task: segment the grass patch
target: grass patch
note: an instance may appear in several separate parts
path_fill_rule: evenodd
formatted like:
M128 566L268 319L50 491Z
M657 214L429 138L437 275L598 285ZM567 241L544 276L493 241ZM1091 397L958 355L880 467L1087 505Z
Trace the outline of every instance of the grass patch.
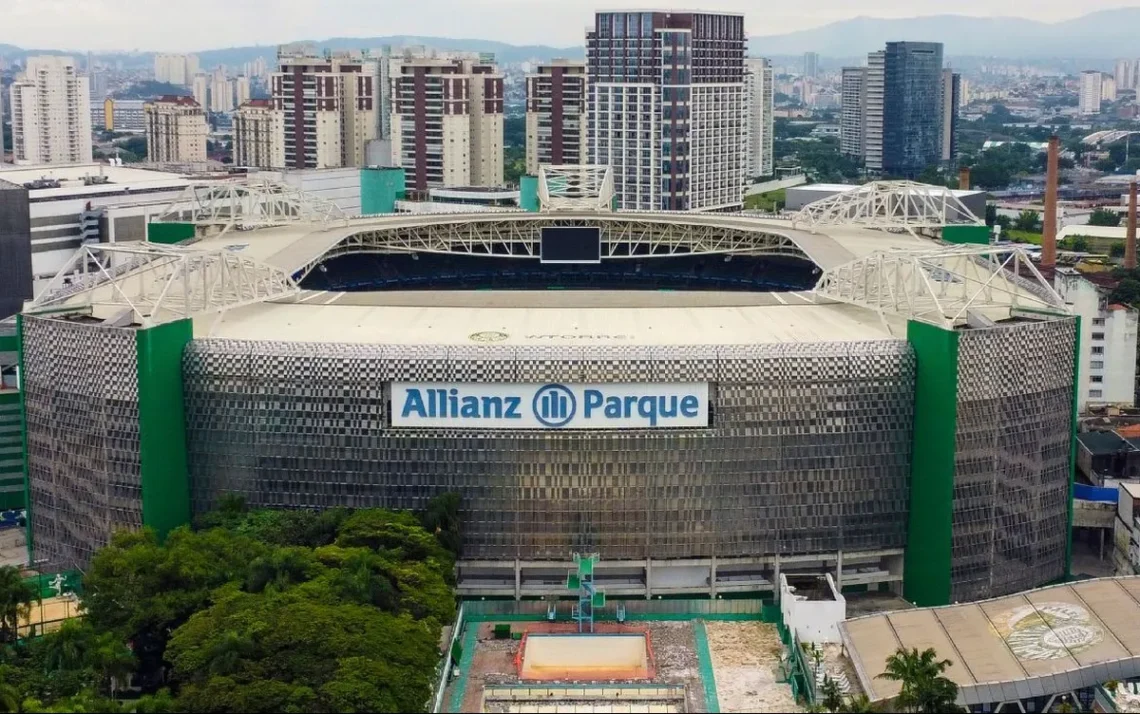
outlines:
M778 189L769 192L747 196L744 198L744 208L747 210L758 210L770 212L775 212L781 209L786 203L786 189Z

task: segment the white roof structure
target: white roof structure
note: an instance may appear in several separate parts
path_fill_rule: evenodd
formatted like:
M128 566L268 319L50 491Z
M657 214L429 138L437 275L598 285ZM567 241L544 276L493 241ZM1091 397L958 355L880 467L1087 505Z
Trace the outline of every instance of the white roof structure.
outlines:
M165 221L191 222L201 226L220 227L222 234L235 227L243 229L260 228L296 223L314 223L326 228L332 225L347 225L348 219L338 205L304 192L290 185L254 177L241 180L193 184L171 203L169 208L158 220Z
M1006 703L1032 697L1050 697L1113 680L1124 681L1140 674L1140 576L1088 580L1038 589L996 599L959 605L898 611L840 622L840 635L865 693L874 702L896 697L900 683L879 678L887 658L901 648L934 648L939 658L952 660L945 675L959 686L959 705Z
M539 169L538 182L538 195L540 210L545 211L589 210L596 211L611 211L614 197L614 181L612 168L607 165L541 165Z
M1097 145L1111 143L1118 141L1132 135L1140 134L1140 131L1130 130L1101 130L1085 136L1081 142L1086 145Z
M845 225L887 230L903 230L912 232L922 228L938 228L951 224L983 225L983 221L972 213L962 202L953 190L943 186L935 186L908 181L880 181L865 184L811 203L803 207L792 219L793 226L806 228L813 231L828 226Z

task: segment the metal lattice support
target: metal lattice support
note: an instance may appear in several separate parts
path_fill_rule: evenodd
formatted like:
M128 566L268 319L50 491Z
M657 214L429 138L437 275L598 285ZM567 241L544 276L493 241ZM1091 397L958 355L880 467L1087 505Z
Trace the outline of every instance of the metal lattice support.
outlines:
M399 252L480 255L510 258L539 258L541 229L549 227L602 227L602 259L637 259L655 256L718 254L772 255L809 259L802 249L787 235L757 227L734 227L730 222L688 221L671 217L669 221L633 218L631 214L615 213L581 218L524 214L468 215L464 221L447 220L400 223L382 227L364 228L348 235L328 250L310 260L297 274L299 281L324 261L346 254Z
M611 211L615 193L612 167L605 165L544 165L539 168L538 197L541 211L587 210L604 211Z
M812 229L828 226L855 226L880 229L912 231L919 228L936 228L952 224L982 225L984 221L977 216L957 198L952 190L942 186L936 186L907 181L882 181L865 184L806 205L792 218L793 226Z
M234 227L243 228L260 228L300 222L319 224L324 227L335 225L347 225L347 217L337 205L301 191L289 185L256 178L240 180L189 185L157 220L187 222L205 226L221 226L223 233Z
M1018 311L1065 315L1070 313L1064 302L1041 275L1023 250L1015 247L1000 248L966 245L923 251L878 252L826 271L814 290L819 296L868 308L883 314L890 314L948 327L963 325L970 313L991 317L1006 317Z
M30 314L56 312L61 309L84 308L95 305L124 308L132 321L145 327L184 318L189 318L294 295L300 290L285 272L224 249L206 250L144 242L124 244L97 244L81 246L27 310Z

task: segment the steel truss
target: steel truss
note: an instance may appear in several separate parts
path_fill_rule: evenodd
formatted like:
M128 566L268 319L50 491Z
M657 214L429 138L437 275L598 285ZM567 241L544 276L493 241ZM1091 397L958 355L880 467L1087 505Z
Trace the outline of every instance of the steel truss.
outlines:
M467 216L463 222L440 222L367 229L352 233L303 267L297 276L300 281L322 262L341 255L365 253L422 253L470 255L509 258L540 258L542 229L552 227L601 227L602 259L638 259L659 256L730 254L785 256L811 260L793 240L779 233L707 223L690 222L670 216L666 219L636 219L623 214L601 214L586 219L524 213Z
M119 319L146 327L185 318L192 318L293 295L299 292L297 285L285 272L226 249L200 250L189 247L134 242L122 244L95 244L82 246L34 301L27 313L56 312L100 306L120 307Z
M157 220L172 222L189 222L197 225L222 227L222 234L232 228L247 229L268 227L300 222L318 224L325 228L335 225L347 225L347 217L337 205L304 192L286 184L253 177L240 180L192 184L178 197Z
M819 296L864 307L878 312L926 322L948 328L962 326L973 313L991 319L1004 318L1015 312L1025 314L1068 315L1069 311L1064 302L1041 275L1023 250L1016 247L1000 248L964 245L923 251L878 252L826 271L814 290Z
M555 211L578 210L611 211L615 194L613 172L609 165L542 165L539 170L538 193L540 211Z
M792 219L794 227L804 226L812 230L828 226L855 226L880 229L913 231L920 228L936 228L952 224L982 225L983 220L974 215L948 188L907 181L882 181L865 184L806 205Z

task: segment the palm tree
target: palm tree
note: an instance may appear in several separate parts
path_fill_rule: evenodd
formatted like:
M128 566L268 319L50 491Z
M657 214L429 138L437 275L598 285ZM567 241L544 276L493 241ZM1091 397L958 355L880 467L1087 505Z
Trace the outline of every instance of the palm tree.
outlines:
M21 578L19 569L11 566L0 567L0 644L14 642L19 636L20 621L28 619L33 604L39 601L38 589Z
M21 700L19 691L12 685L5 683L0 683L0 713L13 713L20 712Z
M876 705L863 693L850 699L844 708L843 711L849 714L873 714L879 711Z
M937 714L945 712L957 712L962 710L955 703L958 693L958 686L942 674L953 663L949 660L938 660L933 647L919 653L916 647L908 651L901 648L887 659L885 670L879 677L887 680L899 682L901 686L900 692L895 701L896 706L903 711Z

